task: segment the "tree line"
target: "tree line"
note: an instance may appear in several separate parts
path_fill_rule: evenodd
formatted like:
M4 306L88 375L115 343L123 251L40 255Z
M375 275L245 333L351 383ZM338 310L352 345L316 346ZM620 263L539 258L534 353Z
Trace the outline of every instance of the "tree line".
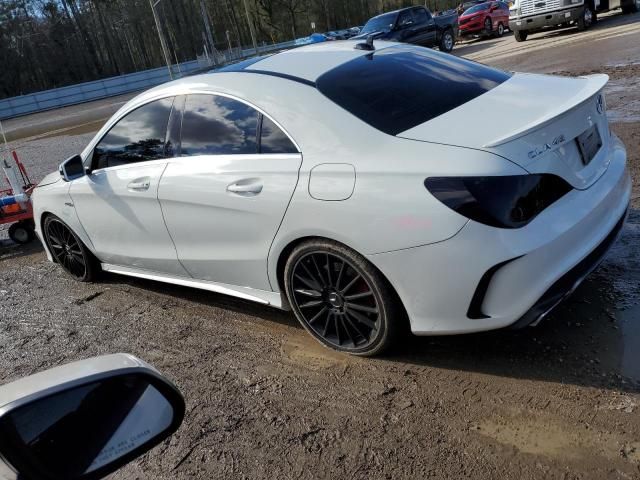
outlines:
M166 42L166 52L172 63L188 61L206 53L222 52L230 48L251 47L255 38L258 45L282 42L308 35L314 31L321 32L361 25L374 15L397 8L418 4L441 10L454 5L452 0L187 0L60 0L0 0L0 99L33 92L163 66L165 60L151 6L152 2Z

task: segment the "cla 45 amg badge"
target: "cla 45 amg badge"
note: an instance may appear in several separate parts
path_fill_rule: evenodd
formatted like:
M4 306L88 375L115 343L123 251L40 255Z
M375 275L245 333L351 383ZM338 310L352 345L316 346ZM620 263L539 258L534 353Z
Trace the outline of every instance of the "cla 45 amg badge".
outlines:
M565 142L566 139L564 134L562 134L555 138L554 138L552 142L544 144L544 145L537 147L533 150L528 152L528 156L531 160L543 154L557 146Z

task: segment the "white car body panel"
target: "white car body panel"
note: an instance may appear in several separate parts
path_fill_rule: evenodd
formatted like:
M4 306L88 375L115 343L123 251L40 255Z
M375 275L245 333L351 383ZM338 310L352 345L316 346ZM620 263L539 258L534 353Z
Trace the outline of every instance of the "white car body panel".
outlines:
M102 169L71 182L70 194L80 221L89 237L93 239L93 253L107 264L127 265L152 271L189 276L178 260L174 245L163 220L163 214L157 199L160 179L167 165L167 160L158 160ZM142 184L136 190L135 184Z
M175 158L107 169L115 191L136 214L125 221L126 212L116 212L107 197L90 199L91 176L72 182L71 193L78 216L70 205L69 185L61 180L36 189L33 197L39 237L43 213L54 213L70 226L109 271L223 293L286 309L279 272L283 253L302 238L321 237L338 241L363 255L381 271L395 289L409 315L413 332L420 334L464 333L508 326L529 310L551 285L579 263L604 240L624 214L631 194L624 147L609 131L606 115L597 105L606 76L574 79L518 74L474 99L396 136L383 133L331 101L310 83L332 67L370 53L353 49L354 41L303 47L270 57L246 67L246 71L189 77L157 87L134 98L114 115L81 154L88 163L96 144L112 126L131 110L157 99L178 95L213 94L241 100L273 120L290 138L302 154L203 156ZM428 177L521 176L530 173L555 174L574 188L522 228L508 229L490 227L472 220L445 206L424 187ZM505 260L511 261L492 280L480 307L488 318L468 318L469 303L485 272ZM604 144L585 167L574 139L595 125ZM137 197L126 190L127 181L152 178L149 192ZM264 188L253 196L226 191L230 185L259 183ZM379 51L394 46L390 43L375 42ZM144 241L144 230L154 232L153 240ZM128 229L127 222L137 222L144 228ZM292 81L287 75L298 76L300 81Z
M298 180L298 173L302 160L301 154L271 154L267 155L209 155L171 159L162 178L158 196L168 230L174 242L181 264L194 279L230 284L265 290L271 290L265 266L271 244L284 215ZM234 185L259 189L259 193L247 192L232 193L229 188Z

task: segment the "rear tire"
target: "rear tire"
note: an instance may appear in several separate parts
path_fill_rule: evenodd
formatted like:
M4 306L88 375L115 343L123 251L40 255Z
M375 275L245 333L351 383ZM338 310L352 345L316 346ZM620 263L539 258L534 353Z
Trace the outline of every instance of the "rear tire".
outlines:
M394 292L384 277L374 266L358 253L343 245L329 240L317 239L303 242L294 248L287 260L284 270L284 286L290 304L299 322L318 341L331 349L360 356L372 356L382 353L393 344L405 321L404 313Z
M639 12L640 10L640 0L636 0L630 5L629 5L622 7L622 12L626 14L630 14Z
M98 278L100 271L99 262L69 226L64 223L61 219L53 215L49 215L45 220L43 226L43 233L48 249L55 261L61 265L65 272L78 281L83 282L93 282Z
M583 13L580 17L576 22L577 27L578 31L584 31L591 27L594 22L595 24L596 17L591 6L589 4L585 4Z
M12 224L9 228L8 233L11 240L16 243L21 245L30 243L35 237L35 232L33 222L23 221Z
M526 41L528 36L528 32L525 30L515 30L514 33L515 38L517 42L522 42Z
M452 30L446 30L442 35L439 47L440 50L447 53L451 52L453 48L455 42Z

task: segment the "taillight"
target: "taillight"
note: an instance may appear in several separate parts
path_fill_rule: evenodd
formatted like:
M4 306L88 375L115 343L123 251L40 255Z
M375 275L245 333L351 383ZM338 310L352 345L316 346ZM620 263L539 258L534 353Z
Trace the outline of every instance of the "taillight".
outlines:
M529 174L527 175L479 177L431 177L426 179L424 183L429 192L445 205L471 220L490 226L501 228L520 228L532 221L537 215L571 190L573 189L565 180L553 174Z

